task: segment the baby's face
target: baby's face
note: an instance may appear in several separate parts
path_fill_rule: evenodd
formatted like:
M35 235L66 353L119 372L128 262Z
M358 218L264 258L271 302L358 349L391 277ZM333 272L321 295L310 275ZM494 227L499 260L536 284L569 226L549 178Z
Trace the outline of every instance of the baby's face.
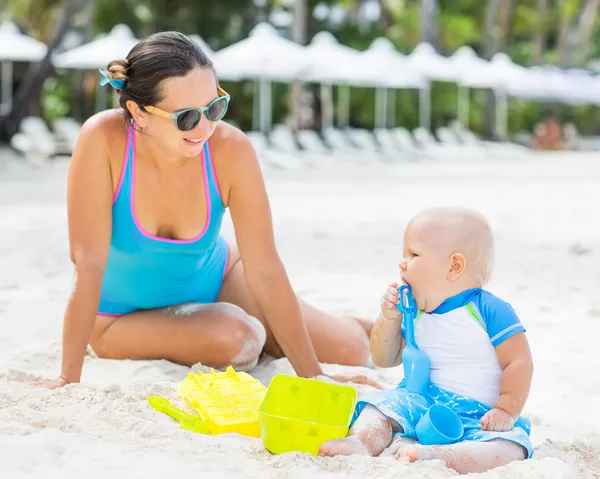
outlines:
M450 270L450 255L449 248L444 243L444 239L429 225L416 222L408 225L404 237L404 259L399 266L403 283L410 285L418 308L427 312L433 311L447 298L451 283L448 278Z

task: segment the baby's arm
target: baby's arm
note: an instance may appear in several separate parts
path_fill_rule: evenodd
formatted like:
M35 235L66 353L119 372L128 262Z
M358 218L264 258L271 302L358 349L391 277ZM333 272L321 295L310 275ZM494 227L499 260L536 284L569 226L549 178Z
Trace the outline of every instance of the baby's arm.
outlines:
M528 342L524 332L519 332L496 347L496 352L502 371L500 387L500 395L493 408L481 420L482 430L497 431L511 430L523 409L530 391L533 372L533 364Z
M488 292L483 293L477 306L481 312L492 344L495 349L498 361L502 371L499 389L500 395L493 408L481 420L482 429L493 431L503 431L510 430L521 413L530 391L533 372L533 364L530 349L525 333L525 328L521 323L514 309L507 303Z
M381 311L373 327L370 340L370 349L373 362L379 367L392 367L400 365L402 360L402 351L405 345L405 341L401 333L402 315L397 309L397 305L399 301L398 285L394 282L388 288L381 301Z
M520 415L522 411L530 391L533 372L533 364L529 344L524 332L520 332L506 340L495 348L499 362L503 372L500 385L500 396L494 407L504 410L516 419Z

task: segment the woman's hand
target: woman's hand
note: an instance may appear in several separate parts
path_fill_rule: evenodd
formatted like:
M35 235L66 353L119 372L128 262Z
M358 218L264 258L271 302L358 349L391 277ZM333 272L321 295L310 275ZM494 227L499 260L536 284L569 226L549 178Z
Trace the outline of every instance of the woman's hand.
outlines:
M61 376L55 379L50 379L34 381L32 383L33 386L45 388L52 390L62 387L71 383Z

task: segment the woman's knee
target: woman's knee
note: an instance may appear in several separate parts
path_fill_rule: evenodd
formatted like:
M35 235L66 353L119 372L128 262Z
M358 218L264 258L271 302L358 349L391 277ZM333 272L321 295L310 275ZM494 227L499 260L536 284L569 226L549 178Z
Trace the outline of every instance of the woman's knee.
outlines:
M337 358L336 363L349 366L368 366L370 359L370 342L364 330L357 324L351 321L343 337L343 341L340 345L336 353Z
M234 305L226 303L220 303L221 313L227 317L229 325L228 330L222 339L223 356L227 364L240 371L252 369L257 363L266 341L266 331L261 322L238 307Z

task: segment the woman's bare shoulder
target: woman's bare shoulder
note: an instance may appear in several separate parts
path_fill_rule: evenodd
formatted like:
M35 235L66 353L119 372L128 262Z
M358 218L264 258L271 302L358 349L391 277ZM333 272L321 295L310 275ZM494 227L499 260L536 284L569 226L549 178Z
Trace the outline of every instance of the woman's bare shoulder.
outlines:
M219 157L227 157L227 161L251 161L255 155L251 144L246 134L238 128L225 122L220 122L210 139L211 152Z
M126 136L127 130L125 117L122 111L123 110L113 109L97 113L86 120L81 129L81 133L83 137L92 139L93 138L98 140L103 139L110 138L114 140L116 136Z
M122 160L126 148L127 130L125 117L122 110L113 109L100 112L87 119L82 126L80 132L77 144L73 157L76 162L78 158L88 164L90 157L94 157L101 162L103 158L108 160L112 169L120 170L119 164Z
M236 127L224 122L220 122L214 132L210 139L210 147L211 155L217 178L222 194L222 199L226 207L229 203L229 196L233 185L237 184L241 178L246 178L257 172L261 173L256 154L246 134Z
M71 170L93 171L108 167L113 185L117 185L124 160L127 137L126 121L122 110L108 110L97 113L85 121L81 128L78 140L71 159Z

